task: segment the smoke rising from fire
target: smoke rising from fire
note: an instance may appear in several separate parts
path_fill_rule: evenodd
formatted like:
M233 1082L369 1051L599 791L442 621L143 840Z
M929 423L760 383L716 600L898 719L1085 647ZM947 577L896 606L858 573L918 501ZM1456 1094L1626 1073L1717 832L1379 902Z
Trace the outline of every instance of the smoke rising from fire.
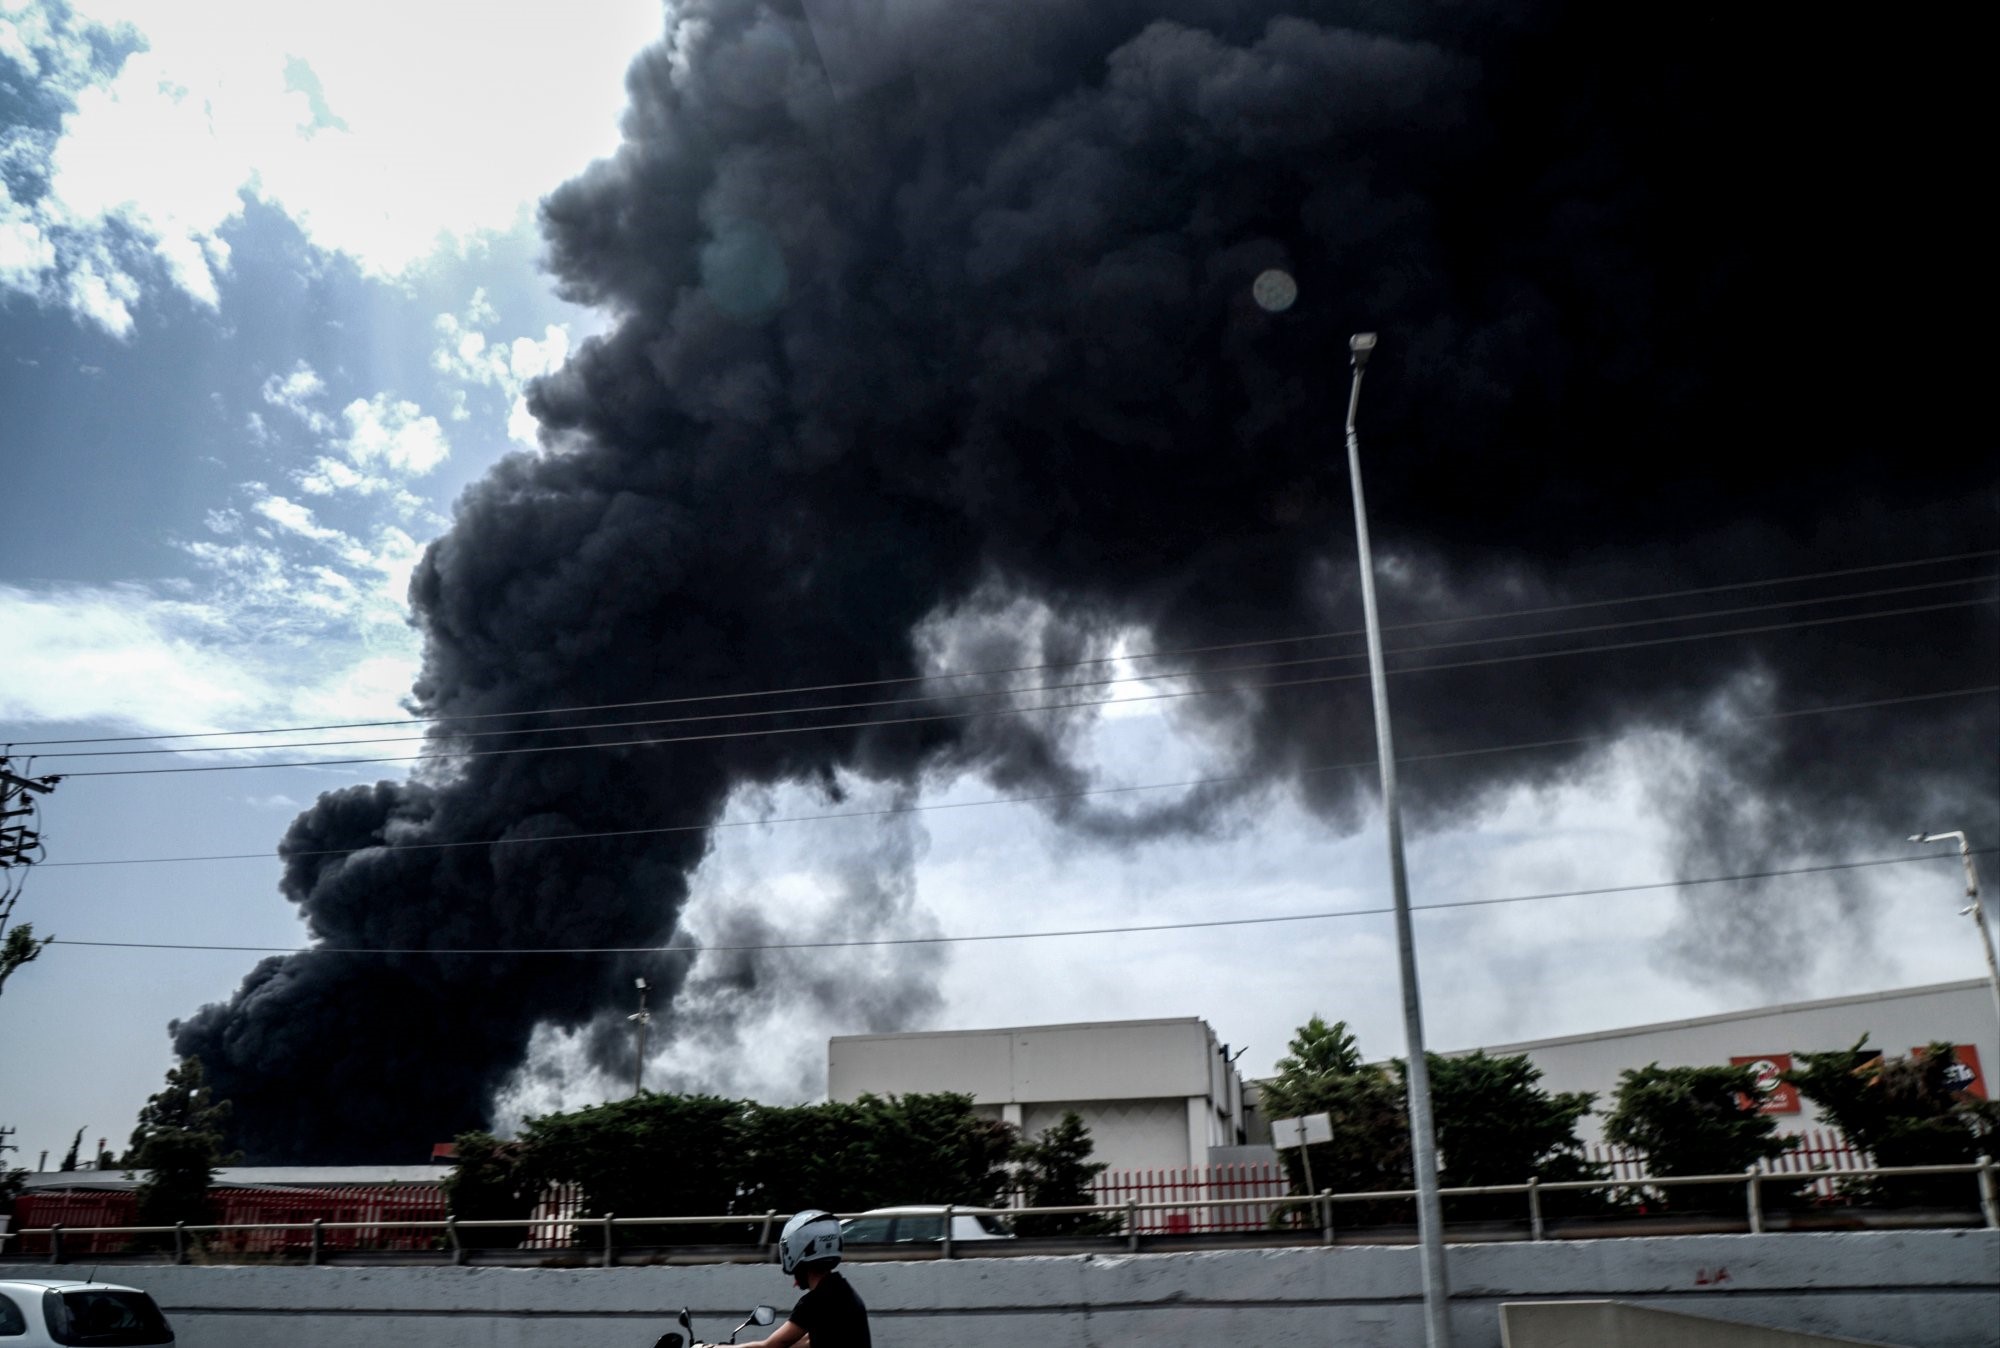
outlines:
M964 693L942 670L1048 664L1081 679L1136 633L1161 650L1354 627L1358 615L1340 427L1348 332L1380 328L1363 434L1391 621L1440 620L1424 641L1491 635L1478 613L1990 548L1998 536L1989 451L1953 429L1964 355L1872 340L1947 303L1959 191L1888 150L1896 124L1846 89L1838 36L1762 13L1644 25L1614 5L1181 0L959 0L951 5L685 0L631 72L625 147L546 199L549 266L563 294L618 319L535 391L545 450L508 458L468 491L410 586L427 653L415 704L443 718L879 678ZM284 890L330 947L635 947L672 941L708 839L700 832L533 847L307 855L379 843L544 836L715 820L735 793L788 782L914 789L925 779L979 773L1005 789L1068 790L1092 779L1076 752L1086 713L908 722L907 706L813 733L473 759L322 797L286 834ZM1851 825L1948 802L1955 817L1994 818L1991 698L1744 729L1718 706L1838 704L1990 681L1998 637L1991 605L1711 641L1405 675L1395 695L1405 753L1708 723L1706 767L1657 791L1690 866L1838 850ZM265 960L232 998L176 1025L176 1048L203 1057L253 1160L382 1160L480 1123L539 1029L573 1033L612 1072L634 976L651 978L668 1034L687 980L710 980L684 1034L727 1034L727 999L824 995L881 1028L935 1005L934 957L914 955L822 989L809 962L641 957L314 954ZM1365 683L1250 690L1226 651L1173 662L1215 691L1173 712L1218 768L1252 780L1159 805L1050 805L1081 840L1116 847L1215 826L1241 791L1293 791L1337 828L1365 817L1369 777L1303 771L1371 751ZM1413 826L1457 817L1500 787L1563 780L1587 760L1582 749L1458 761L1409 773ZM1765 921L1742 894L1699 898L1679 960L1731 976ZM853 881L852 930L902 930L925 921L897 857ZM1271 268L1296 277L1297 303L1270 313L1250 289ZM723 933L788 931L786 913L746 902ZM1905 78L1904 53L1871 38L1870 65ZM1543 650L1521 623L1488 656ZM1801 599L1860 587L1852 580L1751 596ZM1259 659L1322 655L1326 643L1269 648ZM1876 183L1857 194L1846 170L1861 155ZM1812 920L1784 926L1809 964Z

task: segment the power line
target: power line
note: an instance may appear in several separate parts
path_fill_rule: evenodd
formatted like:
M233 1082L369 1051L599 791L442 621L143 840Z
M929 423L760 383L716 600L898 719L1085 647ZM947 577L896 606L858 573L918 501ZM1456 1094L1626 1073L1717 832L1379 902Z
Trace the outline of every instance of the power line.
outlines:
M955 802L947 801L828 813L558 834L304 850L283 854L287 859L345 856L366 852L417 852L611 839L771 825L879 818L926 812L1049 802L1159 790L1195 788L1256 780L1261 774L1239 773L1164 782L1101 787ZM2000 683L1942 691L1737 717L1736 723L1758 723L2000 693ZM1492 746L1397 756L1400 763L1409 764L1609 742L1620 737L1618 733L1544 739ZM246 853L94 859L43 863L47 867L78 868L273 859L273 851ZM1294 769L1301 776L1376 767L1374 758Z
M919 694L915 696L706 713L673 717L452 732L450 742L505 736L544 735L613 729L628 729L907 706L981 698L993 698L1199 677L1259 672L1365 659L1365 652L1346 652L1284 660L1114 676L1096 679L1005 688ZM1534 641L1679 622L1706 620L1819 604L1847 602L1993 582L2000 576L1982 575L1908 585L1688 613L1407 646L1390 650L1389 655L1403 656L1511 642ZM401 736L222 746L159 746L135 749L61 750L37 756L58 759L173 755L224 752L235 754L280 750L386 744L438 744L441 738L429 735Z
M355 947L276 947L241 945L73 940L58 938L52 944L76 947L297 955L461 956L600 955L733 953L945 945L1070 938L1253 926L1392 914L1389 906L1261 916L1036 931L731 944L599 947L495 947L491 948ZM1439 911L1643 892L1837 872L1955 858L1933 853L1590 888L1415 904L1416 911ZM2000 848L1973 849L1975 856L2000 852Z
M546 716L902 685L934 679L992 677L1130 660L1155 659L1362 636L1362 628L1329 632L1276 637L1092 658L1071 662L1049 662L983 670L947 671L907 676L536 709L441 715L230 731L214 731L11 741L12 746L35 747L62 744L120 743L195 738L218 738L407 726L452 721L475 721L521 716ZM1495 612L1411 621L1385 626L1384 631L1407 631L1443 625L1506 620L1626 604L1636 604L2000 557L2000 549L1987 549L1904 561L1840 568L1784 576Z
M480 750L441 749L432 753L248 763L201 764L149 769L94 769L61 774L66 779L360 765L431 760L446 760L719 741L851 729L861 729L1079 709L1212 695L1225 692L1255 692L1366 679L1366 671L1298 679L1016 707L830 722L807 725L555 745L518 746ZM1408 666L1387 672L1402 675L1519 663L1531 660L1659 647L1701 640L1764 634L1866 620L1928 613L1993 604L1997 597L1986 597L1750 626L1711 632L1634 640L1565 649Z

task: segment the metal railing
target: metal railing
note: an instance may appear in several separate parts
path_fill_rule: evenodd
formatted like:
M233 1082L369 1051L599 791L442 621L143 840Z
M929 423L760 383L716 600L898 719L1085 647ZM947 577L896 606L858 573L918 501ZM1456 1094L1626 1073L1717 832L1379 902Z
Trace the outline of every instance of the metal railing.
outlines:
M781 1212L663 1217L579 1216L481 1219L338 1221L71 1227L59 1224L0 1233L0 1257L36 1238L47 1239L47 1263L67 1263L66 1238L116 1236L134 1238L171 1236L174 1263L190 1262L200 1237L299 1232L295 1248L312 1264L324 1262L329 1252L328 1233L394 1230L436 1232L430 1252L448 1256L451 1264L465 1264L473 1251L496 1249L466 1243L468 1231L569 1228L573 1235L568 1250L589 1255L604 1268L619 1263L618 1232L650 1228L757 1228L755 1241L689 1248L697 1252L769 1251ZM1256 1197L1237 1195L1207 1200L1096 1202L1078 1205L1004 1209L952 1204L941 1209L943 1238L935 1244L897 1244L880 1247L904 1256L956 1258L968 1253L1002 1254L1014 1241L963 1241L952 1236L953 1215L1120 1217L1124 1230L1109 1236L1053 1238L1098 1247L1122 1245L1131 1252L1164 1239L1141 1228L1148 1213L1253 1207L1270 1213L1267 1235L1276 1238L1317 1236L1320 1243L1336 1243L1338 1207L1413 1201L1415 1189ZM1521 1183L1441 1189L1441 1199L1514 1196L1522 1198L1529 1241L1550 1239L1544 1199L1554 1193L1660 1190L1696 1186L1742 1186L1744 1226L1754 1235L1768 1231L1763 1190L1767 1184L1794 1185L1803 1177L1752 1169L1737 1173ZM1973 1176L1976 1181L1980 1216L1986 1229L2000 1230L2000 1202L1994 1161L1986 1157L1975 1163L1863 1168L1840 1172L1843 1179L1877 1180ZM518 1252L546 1256L554 1252L541 1236L523 1238ZM348 1248L342 1254L366 1254L362 1248Z

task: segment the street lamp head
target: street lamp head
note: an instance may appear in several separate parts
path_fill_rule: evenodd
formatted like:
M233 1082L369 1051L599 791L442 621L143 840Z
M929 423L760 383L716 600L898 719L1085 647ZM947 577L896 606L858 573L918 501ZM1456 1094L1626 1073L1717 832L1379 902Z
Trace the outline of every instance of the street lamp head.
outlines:
M1907 840L1914 843L1921 843L1928 840L1927 835L1921 832L1910 835Z
M1349 344L1354 366L1358 369L1365 365L1370 354L1377 344L1377 334L1372 332L1354 334L1350 339Z
M643 991L647 989L649 985L646 979L642 976L635 979L635 985L637 989Z

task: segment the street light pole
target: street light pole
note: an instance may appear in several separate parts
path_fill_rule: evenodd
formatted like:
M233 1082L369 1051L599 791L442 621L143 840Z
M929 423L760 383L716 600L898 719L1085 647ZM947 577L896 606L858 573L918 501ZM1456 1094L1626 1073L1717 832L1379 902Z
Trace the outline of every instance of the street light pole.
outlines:
M1387 834L1408 1061L1408 1098L1414 1175L1418 1196L1419 1233L1428 1348L1449 1348L1451 1341L1446 1270L1431 1094L1424 1040L1387 686L1356 424L1363 371L1377 336L1366 332L1350 339L1353 372L1346 426L1346 440L1368 648L1383 809Z
M633 1092L635 1099L642 1091L643 1072L645 1055L646 1032L652 1016L646 1005L646 996L649 985L646 979L642 976L635 979L639 999L637 1012L627 1017L637 1026Z
M1951 840L1956 841L1965 875L1968 907L1962 911L1972 916L1979 933L1995 1001L1996 1013L2000 1013L2000 959L1996 959L1994 939L1984 911L1980 895L1976 868L1965 832L1955 831L1912 834L1908 841L1919 843L1928 843Z

